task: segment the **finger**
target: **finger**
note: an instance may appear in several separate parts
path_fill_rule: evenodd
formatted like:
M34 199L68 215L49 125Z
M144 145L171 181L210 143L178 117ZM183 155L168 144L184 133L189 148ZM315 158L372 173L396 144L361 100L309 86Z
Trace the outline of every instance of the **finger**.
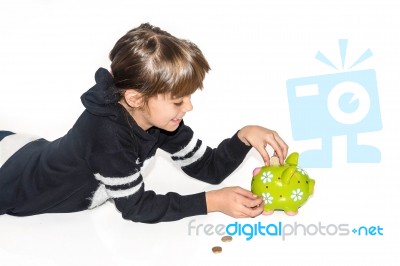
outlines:
M241 212L243 217L255 217L259 215L263 212L264 208L262 204L259 205L259 206L252 208L248 208L244 206L240 209L240 213Z
M270 162L270 157L266 150L264 146L259 147L258 145L257 147L253 147L257 150L261 156L266 166L269 166Z
M253 208L262 204L263 199L262 198L255 195L251 192L240 187L237 187L236 193L238 194L237 200L236 202L248 208Z
M285 164L284 163L284 158L286 157L287 151L285 153L285 148L281 147L281 145L278 141L278 140L276 139L280 137L278 135L277 137L269 142L269 144L274 150L274 151L277 155L279 159L281 165Z
M243 196L242 203L243 205L248 208L253 208L258 206L262 204L263 199L261 197L251 200L247 198L244 198Z
M282 152L282 157L277 156L281 159L281 164L283 164L284 160L286 157L288 153L288 146L281 137L277 134L275 135L275 139L280 148L280 149Z
M241 187L237 186L236 188L235 186L235 192L238 194L250 199L259 198L258 196L253 194L252 192Z
M251 217L255 217L263 213L264 211L264 206L265 205L261 204L256 207L252 208L252 210L250 214Z

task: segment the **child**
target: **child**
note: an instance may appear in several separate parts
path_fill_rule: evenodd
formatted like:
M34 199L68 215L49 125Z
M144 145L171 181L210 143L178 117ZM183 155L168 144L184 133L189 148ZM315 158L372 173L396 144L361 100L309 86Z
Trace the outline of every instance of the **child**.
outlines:
M6 131L0 132L0 214L23 216L45 213L74 212L94 208L111 199L125 219L139 222L152 223L177 220L185 217L219 211L234 217L254 217L263 212L262 199L239 187L231 187L184 196L172 192L162 195L146 190L141 173L159 148L171 154L171 158L187 174L197 179L213 184L218 184L239 166L252 146L258 150L265 162L269 165L269 156L264 147L270 145L277 154L282 164L289 148L276 132L257 126L245 126L213 150L206 146L182 120L186 112L193 110L190 97L197 89L201 89L204 77L210 68L202 53L196 45L188 41L179 39L158 28L146 23L130 31L119 39L110 53L111 73L101 67L95 74L96 84L81 96L81 100L86 109L69 132L63 137L51 142Z

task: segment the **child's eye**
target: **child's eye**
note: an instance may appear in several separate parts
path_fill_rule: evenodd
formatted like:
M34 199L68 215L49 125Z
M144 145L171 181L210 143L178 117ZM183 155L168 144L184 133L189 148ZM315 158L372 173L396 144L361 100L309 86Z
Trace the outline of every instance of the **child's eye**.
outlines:
M183 101L179 101L181 102L175 102L174 105L179 106L181 106L183 103Z

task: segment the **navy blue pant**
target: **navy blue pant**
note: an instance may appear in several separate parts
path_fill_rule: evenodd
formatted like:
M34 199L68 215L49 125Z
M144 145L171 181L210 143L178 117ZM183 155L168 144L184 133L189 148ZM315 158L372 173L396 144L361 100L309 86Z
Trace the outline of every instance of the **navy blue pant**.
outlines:
M15 133L8 131L0 131L0 141L4 138L10 135L15 134Z
M0 131L0 141L6 137L15 133L8 131L7 131ZM2 201L1 197L0 198L0 215L4 214L5 212L5 210L3 210L1 205L3 205L2 202ZM0 197L1 196L1 192L0 191Z

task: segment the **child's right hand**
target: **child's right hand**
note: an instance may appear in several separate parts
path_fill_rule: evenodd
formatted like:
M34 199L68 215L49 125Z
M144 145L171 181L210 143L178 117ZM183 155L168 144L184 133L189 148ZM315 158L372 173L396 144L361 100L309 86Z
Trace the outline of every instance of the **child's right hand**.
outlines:
M217 211L222 212L232 217L236 218L240 218L255 217L259 215L263 212L263 202L262 198L256 196L251 192L240 187L227 187L218 190L210 191L206 192L206 197L207 209L208 213Z

